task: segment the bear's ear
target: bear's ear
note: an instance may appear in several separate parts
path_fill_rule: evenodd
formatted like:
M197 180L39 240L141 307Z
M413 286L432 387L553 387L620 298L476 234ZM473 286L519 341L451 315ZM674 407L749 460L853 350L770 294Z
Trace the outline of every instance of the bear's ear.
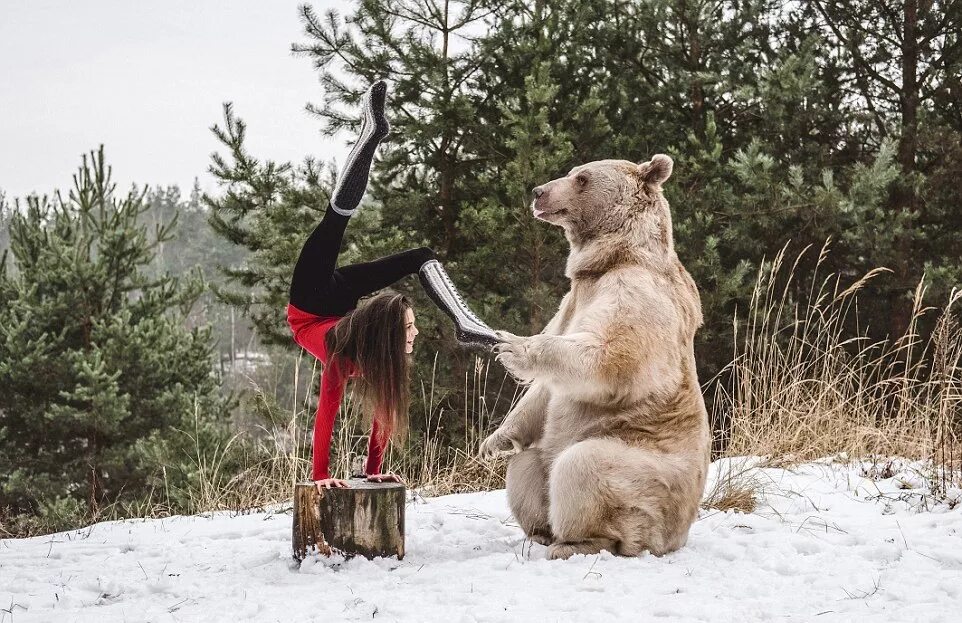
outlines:
M673 161L669 156L662 154L657 154L648 162L642 163L638 165L639 174L646 183L653 186L661 186L671 175L673 168Z

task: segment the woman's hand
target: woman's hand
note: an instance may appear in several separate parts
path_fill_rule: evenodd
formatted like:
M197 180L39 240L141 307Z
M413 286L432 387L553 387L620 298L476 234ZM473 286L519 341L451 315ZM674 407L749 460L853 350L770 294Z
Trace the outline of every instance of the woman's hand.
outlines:
M394 482L402 484L405 484L403 480L398 475L391 473L386 474L374 474L366 476L366 480L370 482Z
M323 493L322 489L341 488L350 488L348 481L334 478L329 478L313 481L319 493Z

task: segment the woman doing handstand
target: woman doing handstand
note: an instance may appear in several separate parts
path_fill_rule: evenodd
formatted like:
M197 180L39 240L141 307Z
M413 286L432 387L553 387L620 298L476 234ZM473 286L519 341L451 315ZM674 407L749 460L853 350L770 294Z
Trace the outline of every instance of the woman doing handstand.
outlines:
M406 431L409 399L409 356L418 332L411 302L401 294L384 293L371 297L358 307L359 299L388 286L410 274L418 273L423 287L440 308L455 321L459 342L490 345L497 341L493 332L467 308L431 249L424 247L409 250L369 262L335 267L346 225L358 206L366 188L374 153L379 142L389 135L389 125L384 114L386 85L379 80L366 93L363 102L364 113L361 136L345 162L323 217L305 243L293 271L287 317L295 341L324 364L313 438L312 479L318 487L348 487L347 481L330 477L329 454L335 419L348 378L357 379L364 402L373 413L365 475L372 481L400 481L396 475L382 473L382 462L387 442Z

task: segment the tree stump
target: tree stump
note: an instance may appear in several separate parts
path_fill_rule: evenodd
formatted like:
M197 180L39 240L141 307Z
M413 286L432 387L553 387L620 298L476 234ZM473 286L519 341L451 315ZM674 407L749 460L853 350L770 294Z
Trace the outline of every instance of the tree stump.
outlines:
M404 555L404 530L405 486L398 483L375 483L360 479L350 479L350 488L333 488L319 493L313 481L295 484L292 543L295 560L300 561L313 552L328 556L334 551L347 556L361 555L367 558L396 556L400 560Z

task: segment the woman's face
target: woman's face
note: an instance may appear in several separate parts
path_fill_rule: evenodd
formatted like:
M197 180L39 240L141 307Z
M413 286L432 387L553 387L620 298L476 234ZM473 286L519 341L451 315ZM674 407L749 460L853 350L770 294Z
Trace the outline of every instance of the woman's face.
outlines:
M409 354L413 352L413 346L415 337L417 336L419 332L415 325L415 319L413 309L407 308L405 311L406 339L405 352Z

